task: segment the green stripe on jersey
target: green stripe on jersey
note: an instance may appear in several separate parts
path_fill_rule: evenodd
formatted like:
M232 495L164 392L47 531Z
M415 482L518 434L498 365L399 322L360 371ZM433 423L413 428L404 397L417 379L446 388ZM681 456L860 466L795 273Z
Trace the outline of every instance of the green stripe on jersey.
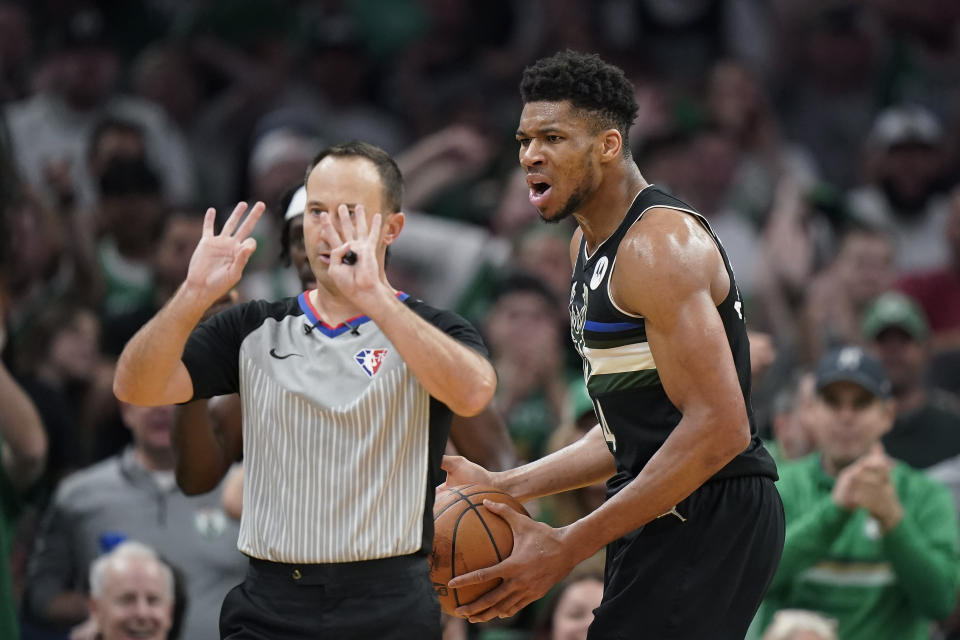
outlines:
M654 369L601 375L592 375L586 385L591 395L597 395L617 391L647 387L661 384L658 372Z

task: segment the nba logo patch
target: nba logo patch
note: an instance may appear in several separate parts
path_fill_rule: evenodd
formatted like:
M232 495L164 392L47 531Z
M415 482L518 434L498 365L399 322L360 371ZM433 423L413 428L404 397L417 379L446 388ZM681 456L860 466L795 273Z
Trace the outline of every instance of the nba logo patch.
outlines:
M356 361L367 375L372 378L376 374L388 352L388 349L363 349L354 356Z

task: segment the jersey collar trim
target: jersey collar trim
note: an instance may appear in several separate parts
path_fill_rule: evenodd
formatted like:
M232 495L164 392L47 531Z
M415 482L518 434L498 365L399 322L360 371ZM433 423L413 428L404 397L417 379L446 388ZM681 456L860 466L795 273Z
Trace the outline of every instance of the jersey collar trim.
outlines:
M311 325L328 337L335 337L352 330L371 320L368 316L362 315L351 318L341 323L334 327L329 325L320 319L319 314L313 306L309 299L310 289L300 294L297 299L299 307L307 318ZM396 296L400 301L404 301L410 296L402 291L397 291Z

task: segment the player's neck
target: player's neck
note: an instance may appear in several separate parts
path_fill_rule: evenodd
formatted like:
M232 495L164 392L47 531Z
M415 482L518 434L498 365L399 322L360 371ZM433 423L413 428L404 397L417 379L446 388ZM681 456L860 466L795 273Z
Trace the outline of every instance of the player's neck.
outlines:
M623 170L610 171L591 198L574 216L583 232L587 242L588 251L593 251L617 229L641 190L648 185L633 161L624 164Z

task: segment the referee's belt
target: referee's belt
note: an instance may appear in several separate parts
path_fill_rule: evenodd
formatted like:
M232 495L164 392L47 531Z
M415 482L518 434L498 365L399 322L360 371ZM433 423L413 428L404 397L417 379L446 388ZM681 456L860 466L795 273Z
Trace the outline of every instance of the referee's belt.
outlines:
M427 571L426 555L416 553L407 555L362 561L338 563L281 563L250 557L250 563L248 572L251 577L278 580L300 585L323 585L371 579L381 579L386 575L404 574L413 571Z

